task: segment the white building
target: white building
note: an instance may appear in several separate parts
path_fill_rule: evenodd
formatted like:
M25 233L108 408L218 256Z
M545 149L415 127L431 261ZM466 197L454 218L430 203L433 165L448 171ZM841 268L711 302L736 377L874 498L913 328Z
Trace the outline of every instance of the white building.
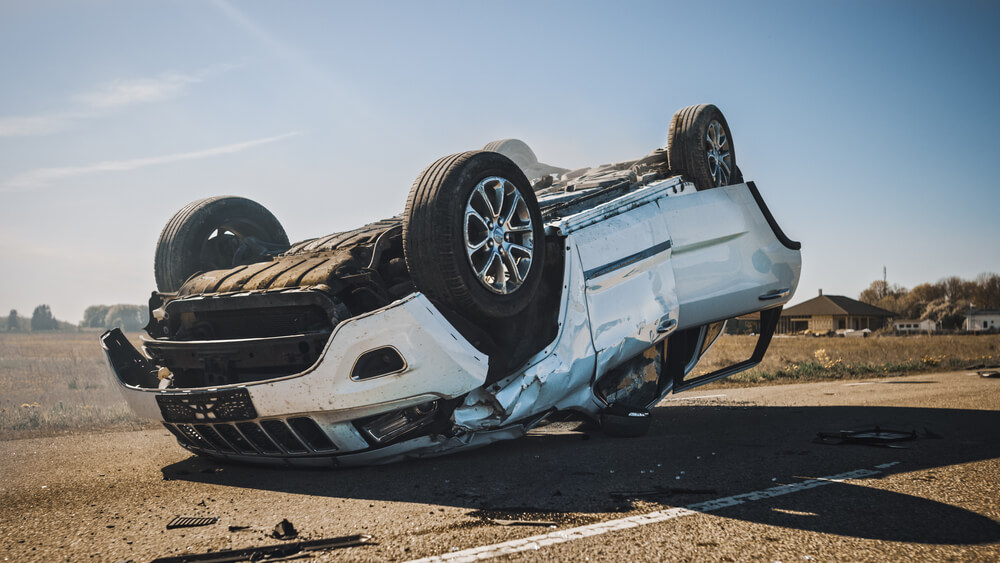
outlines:
M1000 310L974 310L965 315L964 330L976 332L993 330L994 331L1000 330Z
M936 321L930 319L922 320L914 320L899 320L894 322L894 327L896 332L905 333L929 333L937 331L937 325Z

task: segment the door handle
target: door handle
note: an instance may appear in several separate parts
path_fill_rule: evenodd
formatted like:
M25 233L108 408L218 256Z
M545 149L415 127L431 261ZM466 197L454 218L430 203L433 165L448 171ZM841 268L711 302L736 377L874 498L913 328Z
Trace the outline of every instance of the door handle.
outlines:
M764 301L778 299L786 297L790 294L791 290L790 288L784 288L782 289L777 289L769 291L759 296L759 300Z
M656 330L658 334L666 334L671 332L675 330L677 326L677 320L673 319L663 319L658 325Z

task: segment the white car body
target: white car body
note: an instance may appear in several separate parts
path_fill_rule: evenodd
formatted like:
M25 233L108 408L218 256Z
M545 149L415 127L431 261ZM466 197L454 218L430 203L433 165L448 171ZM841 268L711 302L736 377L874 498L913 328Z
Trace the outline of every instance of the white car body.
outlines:
M602 377L659 346L673 335L687 330L697 341L680 374L661 381L650 407L672 391L682 390L752 367L760 357L693 381L684 380L717 333L707 327L735 316L762 311L775 321L780 308L791 299L799 279L801 262L798 246L781 233L752 183L699 191L678 176L659 180L594 207L544 223L547 236L562 241L565 253L556 338L500 379L488 382L489 356L474 346L425 295L417 291L380 308L338 323L316 363L302 372L266 380L203 388L163 389L136 384L125 371L144 362L108 333L102 339L110 363L130 407L141 416L163 422L189 450L219 458L281 464L328 465L373 464L456 451L520 436L555 411L576 411L595 418L609 403L595 388ZM435 409L446 401L455 401L445 429L379 442L363 432L359 420L373 420L409 409ZM405 360L401 370L362 380L351 379L354 366L362 353L391 346ZM216 408L237 394L252 401L253 419L229 419ZM414 422L401 415L397 422L386 418L384 431ZM259 428L275 447L263 448ZM191 404L190 416L173 416ZM174 411L164 408L165 397L172 401Z

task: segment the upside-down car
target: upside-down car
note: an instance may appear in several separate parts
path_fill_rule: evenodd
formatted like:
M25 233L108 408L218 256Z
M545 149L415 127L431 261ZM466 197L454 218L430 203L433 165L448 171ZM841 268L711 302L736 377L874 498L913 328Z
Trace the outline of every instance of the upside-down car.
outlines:
M782 233L753 182L744 182L736 162L731 132L721 112L714 105L697 105L676 112L669 127L667 146L636 160L572 170L540 163L526 143L513 139L491 142L483 150L445 156L418 175L401 215L356 229L291 244L279 222L261 205L241 197L215 197L193 202L176 213L161 232L155 256L156 283L140 352L116 329L100 337L112 370L130 406L139 415L162 422L187 450L210 457L250 462L331 466L380 463L457 451L518 437L556 412L572 411L597 422L611 435L638 435L648 428L650 408L666 396L748 369L761 360L800 275L800 245ZM696 376L691 371L722 331L727 318L760 312L759 340L751 356L738 364Z

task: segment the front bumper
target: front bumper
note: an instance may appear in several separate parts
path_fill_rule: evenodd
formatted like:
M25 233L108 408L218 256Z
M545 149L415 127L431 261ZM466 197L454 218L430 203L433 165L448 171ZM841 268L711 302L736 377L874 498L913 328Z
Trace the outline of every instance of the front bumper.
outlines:
M120 331L109 331L100 338L112 370L129 405L139 416L164 423L184 447L201 454L250 461L330 465L334 458L371 450L360 463L376 463L380 455L395 455L390 451L378 455L375 450L392 448L365 436L354 422L439 401L458 398L485 384L489 357L475 349L419 292L378 310L345 321L335 328L317 362L301 373L264 381L204 388L155 389L147 383L158 368L126 341ZM397 350L406 363L402 370L361 380L351 379L352 367L366 352L389 346Z

